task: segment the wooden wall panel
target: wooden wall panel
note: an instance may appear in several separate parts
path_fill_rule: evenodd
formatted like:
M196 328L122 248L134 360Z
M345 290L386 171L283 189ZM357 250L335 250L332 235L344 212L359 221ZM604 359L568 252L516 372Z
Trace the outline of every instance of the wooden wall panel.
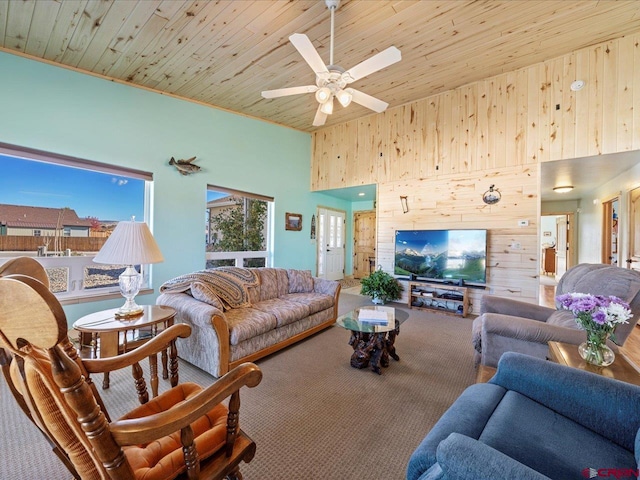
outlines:
M632 137L632 150L640 149L640 39L637 37L631 37L631 47L626 43L627 48L633 48L632 55L630 53L625 59L625 61L630 61L633 65L633 80L632 84L633 92L633 114Z
M598 155L603 153L602 148L603 95L604 73L604 60L603 62L604 48L601 46L597 46L591 52L589 59L590 72L587 85L587 100L589 104L588 121L587 130L581 140L588 142L589 146L588 155Z
M378 183L378 254L380 263L389 271L393 265L393 236L396 229L427 228L489 228L490 290L497 294L521 297L536 302L539 259L537 225L539 217L539 164L543 162L640 149L640 33L584 49L518 70L493 77L375 115L313 133L312 191L373 183ZM484 205L480 197L492 183L502 192L502 202L492 206ZM408 195L409 213L402 214L399 195ZM576 93L569 87L575 79L582 79L586 86ZM335 162L338 155L356 166L355 170ZM516 227L519 219L529 220L529 227Z
M538 218L535 214L538 202L537 188L538 178L538 169L536 165L507 167L470 174L453 174L441 175L430 178L380 183L378 187L378 230L377 242L378 262L386 271L392 271L394 262L395 231L405 229L454 229L458 228L479 229L489 228L488 241L488 291L481 290L475 303L477 312L479 308L479 296L487 292L504 294L505 292L531 302L537 302L538 251ZM488 189L490 184L495 184L502 191L502 200L496 205L486 205L482 200L482 194ZM399 195L406 195L409 208L408 213L403 214ZM529 226L518 227L518 220L528 220Z
M588 101L591 84L587 84L583 90L588 94L577 96L576 99L575 111L576 115L575 122L576 130L582 132L587 132L589 125L589 117L590 102ZM584 79L590 77L590 51L583 50L575 54L576 62L576 79ZM576 140L575 157L577 158L589 155L589 143L585 137L582 136Z
M340 188L363 183L360 175L369 176L368 168L356 176L327 173L335 168L343 169L334 153L350 151L350 156L360 165L360 155L377 154L377 167L371 171L373 183L409 178L424 178L434 173L443 174L467 172L548 161L640 149L640 33L594 46L513 72L509 72L420 101L390 109L383 113L313 133L314 149L312 161L312 189ZM569 86L577 77L585 81L584 90L572 92ZM351 135L357 135L358 141L353 145Z
M634 107L633 100L634 92L633 88L634 74L634 63L630 61L629 62L621 61L617 67L618 75L616 85L617 113L616 117L617 132L616 145L625 150L633 150L633 113ZM632 39L627 37L619 40L619 51L622 57L622 52L630 52L629 56L633 58L632 53L634 48Z

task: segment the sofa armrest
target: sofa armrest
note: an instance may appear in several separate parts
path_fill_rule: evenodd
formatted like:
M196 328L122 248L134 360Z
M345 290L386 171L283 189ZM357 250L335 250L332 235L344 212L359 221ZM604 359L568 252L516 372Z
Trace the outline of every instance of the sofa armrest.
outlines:
M337 292L338 293L341 286L339 282L333 280L329 280L317 277L314 277L314 292L328 295L336 297Z
M338 317L338 307L339 297L341 289L341 285L339 281L330 280L314 277L314 292L329 295L334 297L334 319Z
M531 319L541 321L546 321L551 314L555 311L555 309L530 303L492 295L483 295L480 314L489 313L496 313Z
M230 351L230 338L229 327L223 312L217 308L204 302L197 300L185 293L164 293L157 297L156 304L170 306L176 310L176 322L184 323L189 325L198 327L198 344L206 345L212 349L211 355L215 358L214 362L219 365L218 376L224 375L228 370Z
M506 352L500 360L496 374L489 382L520 393L566 417L590 429L630 451L634 450L635 435L640 427L640 387L586 371L556 364L552 362L513 352Z
M578 345L586 340L585 332L581 330L552 325L540 321L493 313L486 313L474 320L480 324L475 326L476 334L475 342L480 344L481 357L480 364L496 367L503 353L510 351L520 352L543 359L547 357L548 349L548 341L553 340Z
M535 320L508 315L492 313L488 313L483 315L482 326L482 336L498 335L547 345L548 341L558 341L578 345L586 340L586 335L584 331L577 328L575 329L549 324Z
M443 473L443 477L447 479L469 480L504 478L510 478L524 480L550 480L546 476L515 460L501 452L479 441L458 433L452 433L443 441L439 445L437 449L437 457L438 463Z

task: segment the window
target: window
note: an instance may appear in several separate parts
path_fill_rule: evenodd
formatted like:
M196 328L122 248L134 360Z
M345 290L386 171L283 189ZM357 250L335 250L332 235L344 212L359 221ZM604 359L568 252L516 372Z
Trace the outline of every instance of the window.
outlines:
M205 230L206 234L206 267L229 266L261 267L270 265L272 229L271 222L273 207L273 198L219 187L209 186L207 192L207 206Z
M153 176L149 173L0 143L0 165L4 174L0 177L0 264L13 257L24 255L36 257L45 268L50 278L51 288L61 301L78 297L103 295L118 288L118 276L125 267L93 264L92 259L118 222L133 217L144 219L147 214Z

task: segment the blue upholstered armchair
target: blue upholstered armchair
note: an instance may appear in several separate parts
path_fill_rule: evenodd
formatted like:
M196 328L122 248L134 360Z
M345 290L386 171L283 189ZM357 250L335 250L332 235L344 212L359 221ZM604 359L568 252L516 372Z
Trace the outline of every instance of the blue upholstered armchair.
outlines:
M435 425L411 456L407 471L407 480L456 479L578 479L589 478L589 473L603 469L637 472L640 460L640 387L518 353L508 352L500 360L497 372L490 382L472 385L466 389Z

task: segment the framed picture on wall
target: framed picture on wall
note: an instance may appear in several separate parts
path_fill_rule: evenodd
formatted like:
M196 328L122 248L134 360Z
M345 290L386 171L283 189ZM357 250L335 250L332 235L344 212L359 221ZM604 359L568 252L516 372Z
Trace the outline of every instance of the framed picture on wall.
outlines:
M298 231L302 230L302 215L300 214L286 212L285 217L285 229L288 230Z

